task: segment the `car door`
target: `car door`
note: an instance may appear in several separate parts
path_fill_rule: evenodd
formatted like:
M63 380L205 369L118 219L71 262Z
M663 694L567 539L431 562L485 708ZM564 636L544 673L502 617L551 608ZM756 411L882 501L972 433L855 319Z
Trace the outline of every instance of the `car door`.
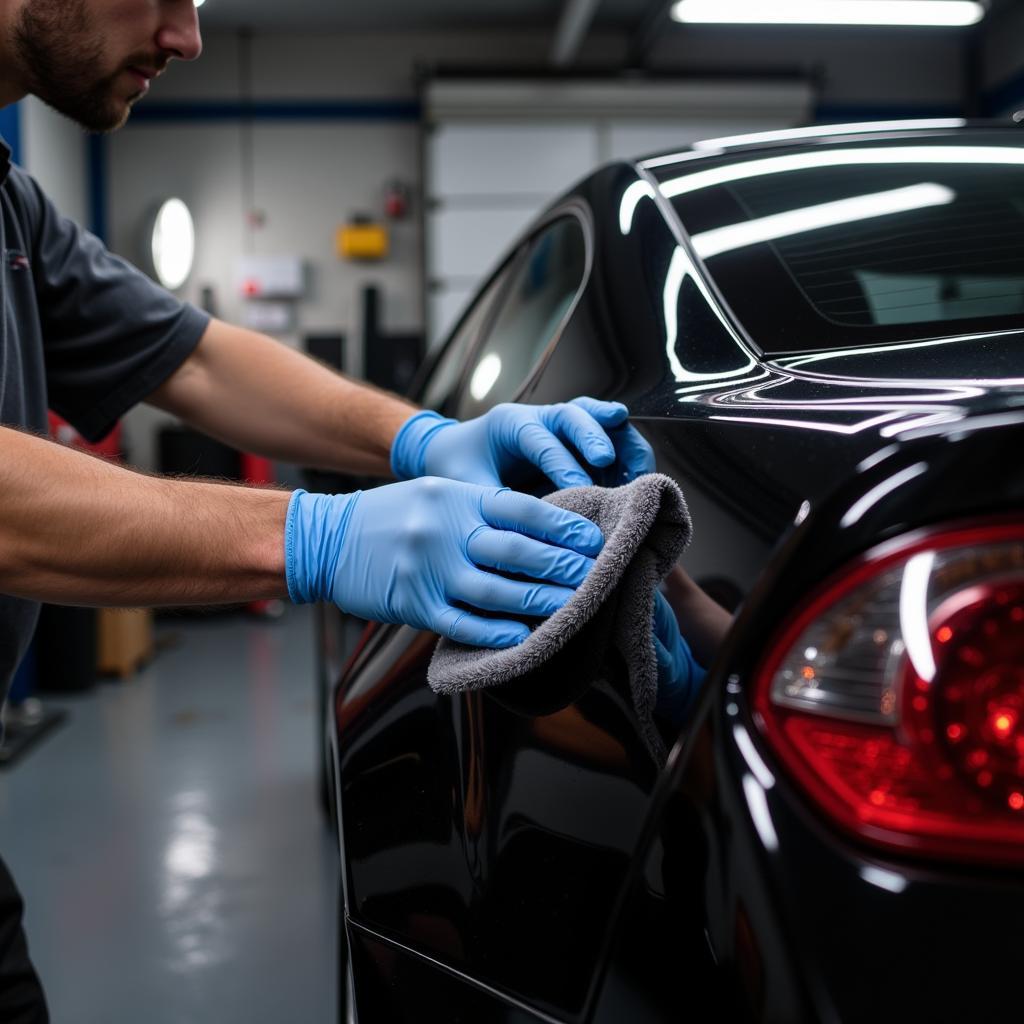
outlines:
M659 771L640 734L623 665L606 652L599 619L538 676L504 688L452 697L434 695L425 680L436 637L404 628L379 628L339 689L337 706L340 794L347 908L355 943L388 940L542 1011L560 1015L582 1013ZM588 284L593 258L591 224L586 206L575 200L554 212L495 279L461 324L470 337L454 335L420 393L442 411L469 417L522 393L552 352ZM381 957L366 955L361 962L385 971Z

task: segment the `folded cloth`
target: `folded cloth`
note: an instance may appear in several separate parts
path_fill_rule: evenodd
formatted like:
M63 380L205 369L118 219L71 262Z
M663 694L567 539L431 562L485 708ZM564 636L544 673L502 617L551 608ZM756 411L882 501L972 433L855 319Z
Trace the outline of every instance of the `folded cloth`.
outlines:
M439 642L428 670L428 683L435 692L449 694L499 686L520 680L546 665L606 606L611 604L609 640L627 666L631 696L647 747L661 761L667 752L653 718L658 692L658 671L654 643L654 601L656 590L690 541L693 526L681 490L668 476L651 473L619 488L583 487L558 491L543 499L587 517L600 526L606 542L591 571L570 601L515 647L498 651L471 647L443 639Z

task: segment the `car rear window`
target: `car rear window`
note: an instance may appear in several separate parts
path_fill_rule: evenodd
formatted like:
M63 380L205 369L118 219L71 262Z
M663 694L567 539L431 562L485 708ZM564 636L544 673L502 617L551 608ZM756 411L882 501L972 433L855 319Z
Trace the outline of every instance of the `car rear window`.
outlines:
M711 276L753 340L768 353L833 348L1024 326L1024 150L1015 133L975 133L749 153L716 162L696 161L660 170L660 181Z

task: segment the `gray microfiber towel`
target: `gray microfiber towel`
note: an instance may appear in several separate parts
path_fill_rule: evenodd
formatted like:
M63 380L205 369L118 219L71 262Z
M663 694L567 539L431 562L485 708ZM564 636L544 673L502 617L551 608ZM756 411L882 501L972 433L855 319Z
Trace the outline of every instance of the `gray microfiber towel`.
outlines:
M442 639L437 646L428 671L428 683L435 692L449 694L494 687L515 691L507 684L522 681L558 661L557 657L574 638L586 631L579 646L587 650L580 656L595 666L595 644L605 648L598 652L602 663L609 643L621 656L627 668L631 695L647 747L658 760L665 759L665 747L652 717L657 699L657 669L653 637L653 606L656 589L675 564L692 537L692 522L682 493L673 480L661 474L649 474L619 488L583 487L554 492L543 500L583 515L599 525L606 543L590 573L567 605L537 627L518 647L501 650L481 649ZM560 668L582 678L581 683L588 684L587 667L579 659Z

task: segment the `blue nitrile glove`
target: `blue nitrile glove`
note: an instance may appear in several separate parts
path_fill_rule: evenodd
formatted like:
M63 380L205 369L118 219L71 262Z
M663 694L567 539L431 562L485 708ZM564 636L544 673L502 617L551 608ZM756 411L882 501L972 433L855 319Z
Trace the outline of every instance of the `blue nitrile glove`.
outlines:
M409 419L400 430L392 447L391 464L399 480L429 475L498 487L509 480L509 471L524 462L536 466L559 488L590 485L595 481L565 444L570 443L589 465L598 469L598 482L610 486L620 485L655 469L653 450L629 421L626 406L583 397L568 403L544 406L500 404L479 418L463 422L444 418L433 412L420 412Z
M328 496L296 491L291 500L286 523L286 572L290 596L297 604L331 600L343 610L369 620L406 624L442 634L463 643L498 648L513 646L529 636L529 628L521 622L481 616L458 605L514 617L548 617L565 604L588 573L605 540L591 521L526 494L429 477L348 495ZM528 582L509 580L488 568L547 582Z
M665 597L658 591L655 598L654 619L655 647L658 669L658 697L656 711L677 725L684 721L690 711L706 677L706 671L696 662L685 639L681 636L675 616Z

